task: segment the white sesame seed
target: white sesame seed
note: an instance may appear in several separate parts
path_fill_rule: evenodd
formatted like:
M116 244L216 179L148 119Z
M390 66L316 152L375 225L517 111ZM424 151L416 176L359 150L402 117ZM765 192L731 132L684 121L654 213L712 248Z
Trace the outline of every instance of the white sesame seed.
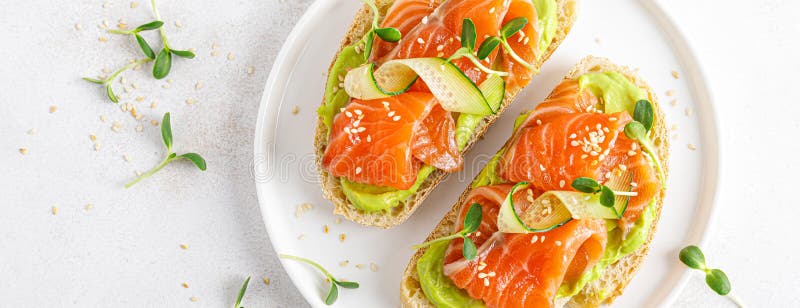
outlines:
M479 279L483 279L487 277L487 274L485 273L478 273L478 277Z
M675 90L669 90L665 92L666 96L674 96L675 94Z
M543 122L539 119L537 119L536 122L537 125L541 125L542 123Z
M235 58L234 54L231 52L229 52L227 56L227 58L229 61L233 61Z
M490 7L489 14L493 14L495 12L496 8L494 7L492 7L491 9Z
M573 139L577 137L578 136L574 133L573 133L568 137L571 139Z
M203 83L198 81L197 83L196 81L195 88L197 90L199 90L203 88Z
M490 284L489 280L487 279L489 278L484 278L484 286L489 286Z
M565 185L565 180L560 180L559 183L560 188L563 188Z
M389 117L393 117L395 115L395 111L391 111L389 112L388 112L387 116Z
M497 274L493 271L491 271L486 275L489 277L495 277L496 275Z
M362 172L362 168L361 167L357 167L355 171L356 174L360 174Z
M685 111L684 112L687 117L691 116L693 113L693 109L690 107L686 107Z
M371 135L367 135L366 140L368 143L372 141Z
M183 24L179 21L176 20L174 23L177 28L182 28Z
M671 73L673 77L673 78L678 79L679 77L679 73L677 71L673 70Z
M688 149L693 151L696 150L696 146L694 144L690 143L688 144L687 145Z
M538 241L538 237L537 235L533 235L533 237L531 239L531 243L536 243Z
M402 117L398 115L391 118L393 119L391 120L395 121L399 121L401 118Z
M427 24L428 22L428 16L424 16L421 21L422 24Z
M561 246L562 244L562 242L560 241L556 241L554 242L556 246Z
M678 102L678 101L679 100L675 99L671 101L670 104L672 106L677 106Z
M416 41L420 44L425 44L425 41L420 37L418 37Z
M540 241L540 243L544 243L546 236L544 235L542 235Z

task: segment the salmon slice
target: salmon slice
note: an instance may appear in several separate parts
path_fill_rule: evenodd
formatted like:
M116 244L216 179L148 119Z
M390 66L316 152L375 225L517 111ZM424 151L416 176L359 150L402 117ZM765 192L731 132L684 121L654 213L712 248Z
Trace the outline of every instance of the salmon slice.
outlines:
M433 95L425 92L408 92L397 96L373 100L361 100L355 99L342 111L334 117L329 143L323 155L322 166L335 177L345 177L354 182L405 189L410 188L416 180L421 163L415 157L435 167L447 170L458 170L462 164L458 148L454 138L455 126L451 115L443 110Z
M632 120L627 112L608 114L599 113L595 108L600 100L589 91L580 91L577 80L565 80L557 86L544 102L540 103L519 128L508 150L503 157L501 167L501 177L512 182L529 182L534 187L540 190L572 190L570 183L577 177L591 177L602 183L615 172L632 172L633 180L636 185L631 191L637 192L637 196L631 198L625 213L619 223L623 231L627 232L640 215L647 203L655 196L660 186L655 171L650 165L637 143L625 136L624 131L625 125Z
M463 165L463 158L456 142L455 137L455 121L450 113L437 104L426 118L422 122L418 130L412 143L412 148L413 156L426 164L448 172L456 171L461 169Z
M525 27L517 33L508 38L508 42L514 52L525 61L530 64L536 63L540 53L537 44L538 44L540 29L538 29L538 16L532 2L528 0L512 0L502 23L505 24L513 19L521 17L525 17L528 21ZM501 61L500 66L502 71L509 72L510 76L506 78L507 86L516 87L523 87L529 83L533 72L529 69L514 60L511 56L504 54Z
M423 18L429 15L440 5L443 0L396 0L389 9L386 15L380 25L382 28L391 27L398 29L403 37L408 33L416 26L422 22ZM371 55L374 59L383 57L398 45L397 43L387 42L380 39L375 39Z
M512 186L507 184L478 187L471 192L467 202L462 207L454 232L460 230L470 204L477 203L482 205L483 215L481 224L477 232L469 236L479 248L477 257L470 261L463 258L461 249L464 242L460 239L452 241L445 257L444 272L458 287L466 291L471 297L483 300L487 307L551 307L560 284L574 281L597 262L603 253L607 239L605 221L601 219L573 220L562 226L547 232L527 234L505 234L497 231L496 220L500 205ZM516 193L514 197L525 210L527 189Z

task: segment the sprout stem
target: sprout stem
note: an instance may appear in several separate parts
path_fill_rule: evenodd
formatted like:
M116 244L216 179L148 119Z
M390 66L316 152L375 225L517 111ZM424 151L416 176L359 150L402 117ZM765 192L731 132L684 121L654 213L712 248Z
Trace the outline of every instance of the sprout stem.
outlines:
M104 84L107 84L114 80L118 75L127 70L142 64L152 61L152 59L148 58L143 58L130 63L114 72L114 73L104 80Z
M326 277L333 281L336 281L330 272L329 272L323 267L319 264L311 260L301 257L285 254L279 254L280 257L285 259L289 259L305 263L314 267L324 274Z
M727 298L739 307L743 308L747 307L746 306L743 301L731 292L727 296Z
M416 250L427 247L436 243L444 241L447 241L465 236L460 232L455 234L454 234L436 239L420 244L412 246L412 249Z
M502 43L503 46L510 56L516 61L528 69L536 72L538 70L517 55L508 43L506 39L501 39Z
M137 183L142 180L154 174L163 168L174 158L173 154L169 154L163 161L153 168L144 173L140 176L134 180L126 184L125 187L126 189L129 188Z

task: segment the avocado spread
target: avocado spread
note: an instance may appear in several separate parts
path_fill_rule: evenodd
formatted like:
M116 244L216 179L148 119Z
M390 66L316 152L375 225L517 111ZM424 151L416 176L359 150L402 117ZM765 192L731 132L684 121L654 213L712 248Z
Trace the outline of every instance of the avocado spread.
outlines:
M621 230L617 226L617 220L607 220L608 232L608 241L603 256L592 269L586 272L575 282L562 284L557 293L556 297L568 297L577 294L589 283L600 278L606 268L623 257L637 250L647 239L651 226L655 219L655 203L653 199L645 208L640 217L626 236L622 238ZM601 99L605 113L610 113L626 111L633 115L636 100L647 98L646 93L621 74L614 72L587 73L578 78L580 89L588 89L596 96ZM470 307L464 301L465 292L454 285L442 272L445 243L440 243L444 247L433 246L429 247L417 263L417 270L421 286L427 298L437 307ZM502 149L490 161L476 178L472 188L497 184L506 182L498 175L498 166L500 158L503 154ZM518 128L527 117L529 113L524 113L515 120L514 130ZM603 299L609 294L598 294L599 299ZM470 302L469 305L477 305Z

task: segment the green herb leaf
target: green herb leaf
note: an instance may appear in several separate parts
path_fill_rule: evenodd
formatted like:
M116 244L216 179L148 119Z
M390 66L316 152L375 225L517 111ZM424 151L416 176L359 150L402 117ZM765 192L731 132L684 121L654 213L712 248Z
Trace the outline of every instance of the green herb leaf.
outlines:
M82 79L89 82L97 84L102 84L105 82L102 80L96 79L85 77L82 78Z
M487 58L501 43L501 39L495 36L491 36L484 40L479 47L477 55L478 59L483 60Z
M474 259L477 255L477 248L475 244L472 240L467 237L464 237L463 250L462 248L463 255L465 259L470 260Z
M155 60L153 67L153 74L154 78L159 79L166 77L169 73L171 66L171 53L169 49L163 48L159 53Z
M239 292L235 303L234 308L240 308L241 306L241 302L244 296L251 277L248 276L241 287Z
M195 54L192 52L188 50L170 50L172 54L176 54L175 55L183 58L192 59L195 57Z
M203 157L196 153L187 153L180 155L177 157L187 159L194 163L200 170L205 171L206 169L206 162Z
M400 40L401 38L401 33L398 29L389 27L385 28L381 28L375 29L375 33L383 40L387 42L396 42Z
M462 23L461 40L461 46L466 48L470 51L473 51L475 48L476 34L475 25L470 18L465 18Z
M145 55L146 56L151 59L155 59L155 53L143 37L137 33L136 32L135 37L142 51Z
M345 281L341 281L333 280L335 284L336 284L341 287L349 289L355 289L359 288L359 284L356 282Z
M106 92L108 97L112 102L117 103L120 101L113 91L111 84L107 84L106 87Z
M631 121L626 125L624 129L625 135L629 138L637 141L642 140L646 138L647 130L643 124L639 122L635 121Z
M163 26L163 22L161 21L157 20L139 26L135 28L133 32L136 33L143 31L159 29Z
M503 39L507 39L512 36L519 31L524 28L524 27L528 22L527 18L523 17L519 17L513 19L504 25L501 29L500 33Z
M364 47L364 59L368 59L371 53L375 34L374 31L371 31L367 33Z
M698 246L691 245L682 249L679 254L680 261L689 267L694 269L703 270L706 268L706 263L704 255Z
M634 120L641 123L645 128L648 132L652 127L654 119L654 113L652 105L650 101L642 99L636 102L633 117Z
M173 137L171 129L170 117L170 113L168 112L163 115L161 126L162 139L168 151L171 151L173 141Z
M331 282L331 287L327 296L325 300L325 304L328 305L332 305L337 300L338 296L338 289L336 284L332 283Z
M708 286L713 290L720 295L727 295L731 290L731 286L728 278L726 274L722 271L718 269L711 269L706 275L705 279Z
M586 193L595 193L601 190L601 185L595 180L591 178L585 177L579 177L572 182L571 186L578 191Z
M604 185L601 188L599 201L601 205L605 206L606 207L613 207L615 202L615 195L613 191L608 187Z
M470 207L465 218L463 227L462 231L465 235L473 232L480 226L482 218L482 209L481 205L477 203L473 203Z

